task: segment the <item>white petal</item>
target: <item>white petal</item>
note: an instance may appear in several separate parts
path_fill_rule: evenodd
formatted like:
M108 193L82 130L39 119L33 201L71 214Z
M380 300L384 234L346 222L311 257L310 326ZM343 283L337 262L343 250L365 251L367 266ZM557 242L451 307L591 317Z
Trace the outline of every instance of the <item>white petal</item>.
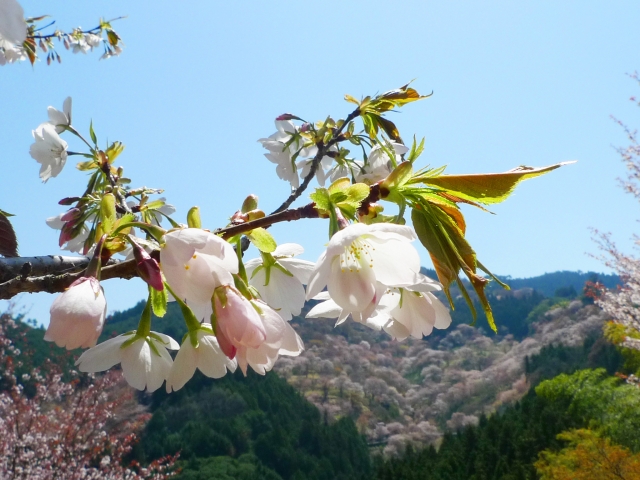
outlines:
M91 373L104 371L109 369L121 361L120 352L122 344L132 337L129 335L121 335L108 340L84 352L74 364L83 372L91 372Z
M322 291L327 284L331 271L331 261L327 257L327 253L326 251L322 253L317 262L315 268L310 277L307 289L306 299L308 300L314 297Z
M301 245L293 243L283 243L285 244L278 245L275 250L272 254L275 258L282 257L290 257L299 255L304 253L304 249Z
M369 251L375 273L376 279L380 282L388 286L407 286L414 285L419 282L420 258L416 249L411 245L404 242L392 241L381 241L376 238L371 238L367 240L375 247Z
M351 312L360 312L366 309L374 299L376 291L376 278L373 272L370 268L348 269L343 270L338 257L335 257L332 265L331 272L328 283L328 291L334 301L344 309Z
M295 356L299 355L304 349L304 345L300 337L291 326L288 322L285 327L285 330L283 340L279 352L280 355Z
M16 45L20 45L25 41L27 33L27 26L24 17L24 11L20 4L15 0L2 0L0 3L0 36L10 42Z
M141 338L121 350L121 363L124 376L129 385L139 390L144 390L147 385L147 375L152 369L151 357L152 353L145 339Z
M306 318L338 318L343 309L332 300L327 300L316 305L307 313Z
M284 258L277 261L297 278L302 284L308 284L312 273L316 265L312 262L300 259Z
M193 347L190 342L190 338L187 338L178 352L171 368L166 384L166 388L167 394L180 389L185 385L187 381L191 379L196 369L196 355Z

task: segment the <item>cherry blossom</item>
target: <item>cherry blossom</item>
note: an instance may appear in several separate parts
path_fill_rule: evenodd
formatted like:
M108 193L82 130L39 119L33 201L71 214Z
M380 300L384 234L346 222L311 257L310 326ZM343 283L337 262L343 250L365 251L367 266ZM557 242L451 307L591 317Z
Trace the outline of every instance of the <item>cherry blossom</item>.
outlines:
M102 343L84 352L75 363L80 371L93 373L107 370L120 362L124 376L128 383L134 388L151 392L157 390L168 377L172 366L173 361L167 350L179 350L179 345L173 338L161 333L151 332L146 336L139 335L134 331L117 336Z
M7 41L0 37L0 66L4 66L5 64L10 63L19 62L25 60L27 56L26 52L23 47L19 45L15 45L12 43Z
M277 131L267 138L263 138L258 140L269 153L265 153L265 157L277 165L276 172L279 178L290 182L292 188L298 188L299 184L298 169L293 156L298 153L297 159L303 159L314 156L318 149L313 145L305 147L304 141L299 135L299 130L291 120L276 120L275 124ZM292 140L295 135L297 137Z
M177 295L187 303L193 312L200 321L208 320L212 312L211 299L214 291L218 286L233 284L232 274L238 272L238 264L235 252L230 244L212 233L196 228L186 228L171 231L165 235L165 243L160 252L160 264L167 281Z
M57 176L62 170L66 162L67 156L67 142L60 138L54 126L48 123L43 123L32 132L35 142L30 148L30 154L41 166L39 175L43 182L47 182L49 178Z
M305 300L305 293L303 284L307 284L314 266L313 262L291 258L304 252L303 246L294 243L280 244L272 254L263 254L263 258L249 260L245 265L250 284L258 291L265 302L280 313L284 320L291 320L292 316L300 314Z
M237 365L236 360L229 359L222 351L209 323L204 323L194 334L197 340L197 345L193 345L190 333L185 339L176 356L167 380L166 387L168 393L181 389L192 376L197 368L205 375L212 378L221 378L229 371L234 372Z
M372 314L379 302L382 295L388 287L405 287L419 283L420 260L417 251L408 243L416 239L415 234L410 227L392 224L376 224L370 225L359 223L350 225L338 232L332 237L326 250L320 257L311 275L307 291L307 299L314 298L326 285L331 298L343 309L339 320L343 320L350 314L358 321L364 322Z
M450 311L431 292L441 290L441 285L423 276L424 281L419 284L407 288L391 289L381 298L380 307L371 318L372 323L380 325L385 331L398 340L403 340L409 336L419 339L430 334L434 327L438 329L446 329L451 323Z
M44 337L45 340L54 342L60 347L65 347L69 350L92 347L96 344L98 338L102 331L105 319L107 305L103 290L98 280L92 277L82 277L75 282L68 289L55 299L50 308L51 319Z
M390 174L393 169L393 165L389 156L379 143L371 149L367 163L363 168L362 172L356 175L356 181L372 184L385 178ZM400 155L406 154L409 150L406 146L392 141L390 145L395 152L395 158L397 164L403 161Z
M265 333L265 339L259 346L253 348L243 345L237 347L236 357L239 367L246 376L248 365L256 372L262 375L271 370L280 355L295 356L299 355L304 349L302 340L289 323L284 320L276 311L266 304L260 301L256 301L257 306L263 312L260 316Z

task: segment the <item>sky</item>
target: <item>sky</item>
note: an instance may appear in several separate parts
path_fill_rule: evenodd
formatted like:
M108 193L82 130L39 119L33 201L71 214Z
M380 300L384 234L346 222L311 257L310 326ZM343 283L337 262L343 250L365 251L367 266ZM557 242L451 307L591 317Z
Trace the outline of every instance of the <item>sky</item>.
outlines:
M507 201L491 208L495 215L462 207L467 220L467 236L479 259L496 274L525 278L559 270L608 271L598 258L590 227L611 233L622 250L632 250L632 234L638 231L637 203L619 188L616 179L626 173L616 149L627 144L624 132L611 115L632 127L640 125L638 109L629 98L639 93L639 85L627 75L640 68L638 56L640 4L636 2L523 2L327 1L317 5L288 1L255 2L77 1L22 1L26 16L50 15L60 30L96 26L99 18L127 17L113 24L126 45L120 57L98 61L101 52L75 55L59 46L63 64L23 63L0 67L0 182L0 208L16 215L12 220L23 256L58 254L57 232L46 226L44 219L62 212L58 199L83 193L87 175L75 169L72 156L61 174L43 185L38 178L39 165L29 155L31 131L47 118L47 106L61 107L66 96L73 97L73 124L87 134L91 119L101 144L119 139L127 148L117 161L135 186L162 188L183 222L190 206L200 206L204 226L213 229L225 225L247 194L256 193L265 212L275 209L289 193L289 184L278 179L258 140L275 132L274 117L287 111L309 120L345 117L353 108L342 99L348 93L358 98L396 88L413 79L416 90L434 95L390 115L404 138L425 137L425 151L417 165L447 166L447 173L501 172L521 165L542 166L573 159L579 162L521 184ZM279 243L298 242L305 247L304 259L316 260L327 241L327 224L317 219L275 226L272 231ZM127 309L145 296L145 284L136 279L103 281L110 311ZM47 324L50 294L22 294L15 299L17 309ZM70 150L81 150L81 145L67 134ZM426 251L419 246L424 266L432 267Z

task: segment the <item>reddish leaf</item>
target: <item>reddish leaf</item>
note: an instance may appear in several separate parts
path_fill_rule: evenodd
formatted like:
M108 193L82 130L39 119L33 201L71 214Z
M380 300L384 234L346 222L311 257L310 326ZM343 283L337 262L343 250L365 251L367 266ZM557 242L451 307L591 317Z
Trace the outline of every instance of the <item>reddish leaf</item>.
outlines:
M16 234L13 228L5 213L0 210L0 255L7 257L18 257L18 246Z

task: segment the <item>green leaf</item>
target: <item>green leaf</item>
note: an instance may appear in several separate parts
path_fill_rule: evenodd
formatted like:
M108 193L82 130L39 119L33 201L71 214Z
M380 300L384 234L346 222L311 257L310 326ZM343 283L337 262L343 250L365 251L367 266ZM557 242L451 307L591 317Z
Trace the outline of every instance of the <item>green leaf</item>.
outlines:
M406 161L413 163L422 153L424 150L425 137L424 136L419 144L416 143L416 139L414 135L413 143L410 152L406 156Z
M462 269L477 294L486 316L490 327L496 333L497 329L493 316L492 310L484 290L489 281L475 273L478 265L475 252L465 238L463 232L456 223L454 219L437 206L423 200L412 211L412 219L416 233L421 242L429 252L440 281L453 309L453 304L450 292L450 284L455 281L458 285L470 308L475 320L476 316L475 308L466 290L457 273Z
M328 190L329 194L331 194L342 191L346 190L351 184L350 180L346 177L341 177L336 180L329 186Z
M110 233L112 230L117 218L116 211L116 199L114 195L110 193L103 195L100 206L100 221L102 224L102 231L105 233Z
M7 257L18 257L18 244L15 232L10 222L7 217L12 215L0 210L0 255Z
M107 155L109 164L112 164L118 156L122 153L126 146L121 142L115 141L108 147L105 153Z
M153 312L156 316L161 318L166 314L167 310L168 294L166 289L159 291L151 287L149 287L151 301Z
M97 145L97 138L93 128L92 120L91 119L89 131L92 142L93 140L94 145Z
M76 166L76 168L81 171L86 171L94 169L98 167L98 164L93 160L89 160L91 161L79 162Z
M474 201L484 204L500 203L510 195L518 183L524 180L542 175L560 167L574 162L564 162L544 167L533 167L521 166L509 171L502 173L450 175L443 175L432 177L415 179L426 185L439 188L462 199Z
M315 203L318 210L331 211L331 201L329 193L327 189L323 188L316 188L316 190L312 193L310 195L311 200Z
M272 253L276 249L277 245L276 241L273 237L266 229L262 228L256 228L247 234L247 236L252 243L261 251L267 253Z
M347 196L350 203L359 204L365 199L369 196L370 191L370 187L363 183L355 183L347 188L345 192Z

